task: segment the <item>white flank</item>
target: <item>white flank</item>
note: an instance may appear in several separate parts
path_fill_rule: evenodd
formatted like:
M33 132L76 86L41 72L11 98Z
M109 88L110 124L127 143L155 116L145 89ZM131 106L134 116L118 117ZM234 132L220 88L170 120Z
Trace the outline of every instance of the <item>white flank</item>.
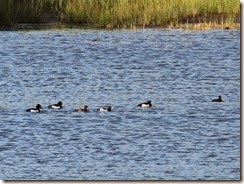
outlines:
M61 106L56 106L52 105L54 106L50 106L55 109L59 109L60 107Z
M30 112L40 112L37 110L31 109Z
M147 104L142 104L141 108L142 107L149 107L149 105Z

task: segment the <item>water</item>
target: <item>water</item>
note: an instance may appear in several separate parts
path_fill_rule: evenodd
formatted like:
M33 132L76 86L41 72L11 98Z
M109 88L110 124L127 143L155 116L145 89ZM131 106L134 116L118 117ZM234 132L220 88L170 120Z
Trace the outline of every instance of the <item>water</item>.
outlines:
M240 180L240 30L225 30L191 31L154 29L136 30L87 30L73 29L68 30L19 31L13 32L0 32L0 84L1 88L0 99L0 159L1 163L0 172L0 178L4 180L167 180ZM44 107L41 113L30 113L24 111L28 108L35 107L38 102ZM64 102L64 108L60 110L51 110L46 107L59 101ZM138 108L137 104L147 100L152 100L153 108ZM74 113L74 109L83 107L86 103L89 107L90 113ZM104 105L112 105L112 112L97 112L96 109ZM220 95L223 99L224 103L213 103L210 101Z

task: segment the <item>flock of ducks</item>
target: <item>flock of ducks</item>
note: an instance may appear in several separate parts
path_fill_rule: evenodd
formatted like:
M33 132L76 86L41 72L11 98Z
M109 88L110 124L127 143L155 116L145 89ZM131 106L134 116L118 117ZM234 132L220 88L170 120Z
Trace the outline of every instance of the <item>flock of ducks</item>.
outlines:
M29 112L40 112L40 109L42 109L42 107L39 103L38 105L37 103L36 108L30 108L25 111ZM152 104L150 99L149 101L143 102L137 105L137 106L142 107L152 107ZM61 102L60 100L57 104L53 104L48 106L48 108L57 109L59 109L63 107ZM79 109L75 109L74 112L86 112L90 111L88 109L88 105L84 105L84 107ZM112 110L112 107L110 106L106 106L96 109L99 111L108 111L108 112ZM223 102L221 96L220 96L216 99L212 100L212 102Z
M53 104L48 106L48 108L55 109L59 109L63 107L62 103L60 100L57 104ZM39 103L38 105L37 103L36 108L30 108L25 111L29 112L40 112L40 109L42 109L42 107ZM151 100L138 104L138 106L143 107L151 107L152 105ZM88 105L84 105L84 108L76 109L72 111L76 112L86 112L90 111L88 109ZM96 109L99 111L110 111L112 110L112 106L105 106L100 108Z

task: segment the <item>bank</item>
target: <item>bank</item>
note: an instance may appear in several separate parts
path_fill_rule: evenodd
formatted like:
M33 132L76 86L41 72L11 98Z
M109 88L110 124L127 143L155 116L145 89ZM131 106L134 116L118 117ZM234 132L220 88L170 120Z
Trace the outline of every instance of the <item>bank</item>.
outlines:
M236 29L240 28L240 1L236 0L174 0L176 1L168 0L99 0L38 0L2 0L0 3L0 28L4 30L23 29L79 28L90 28L121 29L125 28L130 29L159 27L163 28L194 29Z

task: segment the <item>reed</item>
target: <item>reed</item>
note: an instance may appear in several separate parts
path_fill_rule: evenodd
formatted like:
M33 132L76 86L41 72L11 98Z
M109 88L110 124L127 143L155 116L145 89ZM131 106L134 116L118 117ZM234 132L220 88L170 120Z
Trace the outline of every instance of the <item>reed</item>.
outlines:
M8 25L10 24L12 20L11 13L12 10L11 9L13 3L11 2L13 1L7 0L3 0L1 1L0 2L0 21L1 21L0 25Z
M240 12L240 2L236 0L160 0L103 0L99 1L93 0L67 0L66 16L63 20L67 22L72 22L86 24L91 24L92 26L109 27L122 27L145 26L176 25L184 23L208 23L213 22L217 24L232 20L233 24L236 20L236 16L239 16Z
M62 4L63 0L1 0L0 3L0 26L4 26L13 25L19 23L37 23L41 22L44 15L47 14L52 13L59 14L64 6L66 5Z
M69 23L96 27L115 28L132 28L136 26L157 26L176 27L180 25L193 23L194 24L206 23L221 24L232 23L234 24L240 20L240 0L155 0L0 0L0 25L23 23L37 23L47 21L51 16L49 15L55 15L57 22Z

